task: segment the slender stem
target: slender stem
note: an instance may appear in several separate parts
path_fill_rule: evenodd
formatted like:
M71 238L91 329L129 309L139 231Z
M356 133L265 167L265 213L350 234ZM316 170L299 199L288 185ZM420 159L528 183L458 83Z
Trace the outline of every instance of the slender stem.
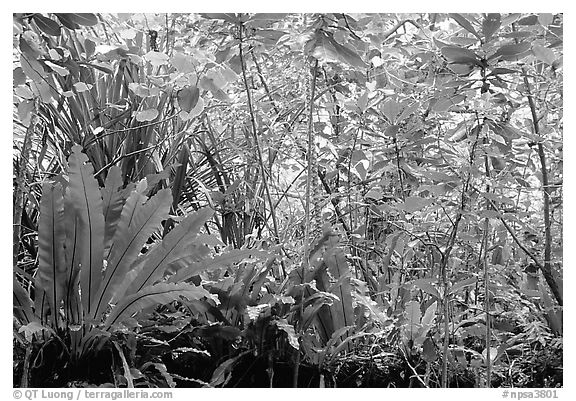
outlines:
M273 223L275 242L279 244L279 232L277 220L275 212L273 209L273 204L267 182L266 171L263 161L260 143L259 140L250 90L246 73L246 67L242 44L243 40L242 35L244 27L241 23L239 26L239 56L241 63L242 74L247 97L247 102L249 110L252 129L252 133L254 138L257 154L259 166L262 171L262 183L264 187L269 205L271 209L271 215Z
M312 76L311 94L309 106L308 125L307 167L305 203L305 226L304 247L302 267L302 285L304 282L309 265L309 240L311 229L310 208L311 200L312 151L314 146L313 139L313 119L314 99L316 87L316 79L318 67L318 60L316 59L311 72ZM300 341L300 348L296 356L293 378L293 387L298 388L298 380L301 357L301 347L302 343ZM302 297L300 303L300 314L299 327L298 331L300 339L302 339L304 303L304 286L302 286Z
M486 332L486 343L485 347L486 351L486 387L489 388L491 387L491 334L490 297L489 281L488 249L489 227L489 219L487 216L484 220L483 240L482 244L483 250L483 254L485 297L485 310ZM489 181L490 173L488 158L485 154L484 158L486 177ZM490 211L490 204L487 198L486 205L486 209ZM490 193L490 187L488 183L486 186L486 193Z

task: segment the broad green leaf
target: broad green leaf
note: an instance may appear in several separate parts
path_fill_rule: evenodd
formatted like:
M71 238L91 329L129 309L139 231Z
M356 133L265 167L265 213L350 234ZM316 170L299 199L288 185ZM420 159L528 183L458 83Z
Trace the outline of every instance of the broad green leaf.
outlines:
M529 42L523 42L516 44L509 44L501 46L494 54L488 57L488 61L499 57L501 60L505 60L510 61L518 60L526 55L529 51L531 46Z
M171 63L180 73L184 74L188 73L195 72L195 67L192 56L187 55L182 53L175 53L171 59Z
M406 304L404 313L406 318L406 324L405 329L407 332L410 339L415 340L417 332L420 326L421 318L420 304L416 301L410 301Z
M460 103L466 99L466 95L460 94L453 96L437 99L433 99L437 101L432 105L432 110L436 112L445 112L450 110L454 106Z
M40 206L40 213L38 225L38 270L36 276L36 287L41 288L46 293L51 312L53 327L58 327L58 317L61 303L64 297L64 286L66 278L66 269L64 249L66 234L64 220L64 202L61 183L45 182L42 187L42 196Z
M436 348L432 339L428 338L424 339L422 357L427 363L432 363L437 359L437 355Z
M428 331L432 326L433 325L436 314L437 306L437 301L434 301L426 310L423 317L422 318L421 322L423 330L420 334L422 336L420 337L425 337Z
M74 21L73 17L70 17L71 14L59 14L57 13L55 14L59 20L66 28L74 30L79 28L80 26Z
M384 195L384 194L381 188L375 187L373 188L372 188L363 196L366 198L368 198L376 200L381 200Z
M77 237L79 239L78 245L82 251L80 259L81 266L80 283L84 312L88 314L92 312L91 305L94 299L102 278L104 227L104 218L102 212L102 200L98 184L93 175L93 168L86 155L82 151L82 146L75 145L72 149L72 153L69 159L69 185L70 195L74 203L80 226Z
M32 100L25 100L21 102L20 102L17 107L17 111L18 117L22 123L26 126L30 124L32 113L35 108L35 102Z
M55 36L60 36L61 32L60 31L60 25L55 21L40 14L34 14L33 19L39 29L48 35Z
M129 295L140 290L146 286L153 284L162 277L168 265L176 260L185 256L191 259L196 255L191 254L195 249L192 244L200 229L213 214L212 208L205 208L197 212L189 215L165 236L161 243L156 246L146 254L144 265L138 276L134 280L127 293Z
M152 109L148 109L140 111L136 113L136 120L140 122L146 122L155 120L158 117L159 113L157 109L155 108L150 108Z
M448 65L448 68L456 74L462 76L467 76L472 73L473 69L474 71L474 66L470 64L465 64L453 63Z
M340 44L330 35L322 31L317 31L314 36L311 42L311 55L317 59L324 62L339 62L362 69L367 67L362 59L352 50Z
M26 83L26 75L21 67L15 67L13 71L13 85L14 87L18 87Z
M210 293L201 287L185 283L176 284L166 283L162 283L147 287L140 291L124 298L114 307L104 323L104 328L109 328L129 318L135 313L152 306L157 305L162 305L179 300L181 296L191 301L198 300L204 297L212 297Z
M363 305L370 313L372 317L376 318L379 323L384 327L388 326L392 323L393 319L387 317L384 311L380 309L381 307L374 301L368 297L360 294L353 290L353 296L357 303Z
M538 21L541 25L546 27L547 26L553 23L554 15L550 13L539 13L538 16Z
M466 287L476 284L478 280L474 277L466 279L465 279L458 282L451 286L449 292L450 294L454 294L458 291Z
M539 60L548 65L552 66L555 60L556 62L556 56L553 50L547 47L544 47L540 45L536 44L535 43L532 47L532 51L538 60Z
M471 33L479 39L481 39L481 38L473 26L464 15L455 13L452 13L448 15L452 18L460 25L469 32Z
M74 84L73 85L74 89L79 93L86 92L84 91L89 91L92 87L92 85L91 84L87 84L83 82L78 82Z
M441 52L448 61L452 63L466 64L475 65L479 64L479 59L477 55L472 51L468 49L456 46L446 46L441 48Z
M195 87L186 87L179 90L177 94L178 103L181 109L188 113L190 113L193 108L197 105L199 98L200 92L198 88L194 86Z
M159 226L161 221L167 219L171 201L171 194L169 188L160 191L143 205L138 200L138 196L133 197L134 201L129 198L123 208L116 230L113 241L114 244L101 286L93 304L94 319L98 318L106 309L116 290L121 284L123 279L140 252L146 241Z
M70 29L77 29L81 26L93 26L98 23L98 19L96 15L91 13L63 13L61 14L55 14L63 25Z
M391 126L387 127L383 134L385 136L393 138L396 138L399 131L400 127L399 125L389 125Z
M159 52L151 50L143 56L144 59L152 64L152 66L157 67L167 64L169 61L169 56L163 52Z
M418 279L414 281L414 285L421 290L439 299L441 298L439 293L435 286L432 284L432 280L430 279Z
M434 202L430 199L428 199L417 196L408 196L404 202L398 205L398 208L408 212L415 212L420 210Z
M22 53L20 56L20 64L23 71L29 79L35 82L45 82L47 75L43 67L39 61Z
M496 33L500 27L501 22L501 18L500 14L496 13L490 13L492 14L487 14L483 22L483 32L485 39L486 43L490 41L494 33Z
M402 112L402 104L398 103L392 98L386 98L380 105L380 110L388 120L392 124L396 124L397 120L397 116Z

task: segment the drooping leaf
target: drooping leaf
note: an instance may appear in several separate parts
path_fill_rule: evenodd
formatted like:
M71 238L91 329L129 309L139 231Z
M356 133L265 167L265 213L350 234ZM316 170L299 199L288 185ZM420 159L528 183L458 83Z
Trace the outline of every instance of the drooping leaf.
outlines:
M91 305L102 280L104 230L104 218L102 212L102 200L98 184L93 175L93 167L88 161L88 157L81 151L83 147L76 145L72 147L72 153L69 159L70 195L73 200L80 224L80 228L77 235L82 253L80 259L81 266L80 283L84 313L92 313Z
M104 327L108 328L114 325L122 322L137 312L148 307L156 305L163 305L178 300L183 297L191 301L200 299L204 297L211 297L210 293L200 286L184 283L175 284L171 283L162 283L147 287L136 293L126 297L113 307L112 311L104 323Z
M160 191L143 205L135 199L132 203L129 198L122 211L120 220L117 226L113 241L114 244L101 286L93 304L94 318L98 318L106 309L115 292L120 285L147 240L157 228L162 220L167 219L171 201L171 194L169 188Z
M274 320L274 322L278 328L286 333L288 337L289 343L294 349L298 350L300 346L299 347L298 337L294 329L294 326L289 323L286 319L283 318L281 319Z
M213 211L209 208L205 208L197 212L188 216L166 235L163 241L146 254L146 260L140 273L134 280L126 293L129 295L140 290L146 286L154 284L157 280L161 278L169 264L179 258L186 256L190 258L195 257L189 253L195 249L191 244L206 221L211 218Z
M496 13L487 14L483 22L483 32L485 39L486 43L490 41L494 33L496 33L500 27L501 22L501 18L500 14Z
M42 288L46 295L51 311L53 327L58 327L58 320L60 305L64 296L64 286L66 278L66 271L64 249L64 244L66 235L64 221L64 202L61 183L45 182L42 187L43 191L40 206L40 215L38 225L38 269L36 277L36 288Z

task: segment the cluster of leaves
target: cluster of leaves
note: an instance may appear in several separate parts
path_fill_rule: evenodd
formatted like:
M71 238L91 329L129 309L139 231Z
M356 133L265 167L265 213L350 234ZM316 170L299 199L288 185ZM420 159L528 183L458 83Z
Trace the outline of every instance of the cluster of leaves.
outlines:
M315 384L416 386L465 385L530 385L524 371L511 369L526 355L536 359L549 345L562 349L562 14L359 14L108 14L14 14L14 195L15 215L14 310L16 343L34 350L17 361L24 384L111 383L117 386L164 386L311 385L297 371L311 369ZM29 370L29 360L61 361L56 377L42 379L41 368ZM97 356L105 367L114 362L113 376L95 377L84 361ZM307 230L306 197L314 204L312 231ZM556 385L554 371L535 379L539 384Z

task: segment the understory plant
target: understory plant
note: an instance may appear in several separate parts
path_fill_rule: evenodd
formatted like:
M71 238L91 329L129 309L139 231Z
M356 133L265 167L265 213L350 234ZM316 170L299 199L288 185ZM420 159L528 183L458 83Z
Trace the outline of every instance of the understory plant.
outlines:
M152 195L146 179L122 188L119 168L110 168L104 187L100 189L93 175L93 169L81 147L76 145L69 159L67 172L43 184L38 231L38 268L33 278L16 268L14 274L14 310L16 337L24 343L40 344L40 353L30 356L36 365L41 362L42 351L51 343L56 342L62 345L68 379L72 379L79 368L89 366L87 358L96 354L109 342L117 329L135 329L139 322L132 317L141 311L152 311L157 306L177 301L198 302L209 299L212 304L219 304L218 297L211 294L203 287L184 280L170 280L166 277L186 271L186 278L224 261L212 258L214 246L224 245L217 239L207 235L198 235L201 228L211 218L213 211L205 208L181 218L173 217L180 222L159 241L161 223L168 219L172 197L169 189L162 189ZM121 347L115 344L113 348L118 352L124 369L128 369ZM247 258L247 252L228 256L227 262Z

